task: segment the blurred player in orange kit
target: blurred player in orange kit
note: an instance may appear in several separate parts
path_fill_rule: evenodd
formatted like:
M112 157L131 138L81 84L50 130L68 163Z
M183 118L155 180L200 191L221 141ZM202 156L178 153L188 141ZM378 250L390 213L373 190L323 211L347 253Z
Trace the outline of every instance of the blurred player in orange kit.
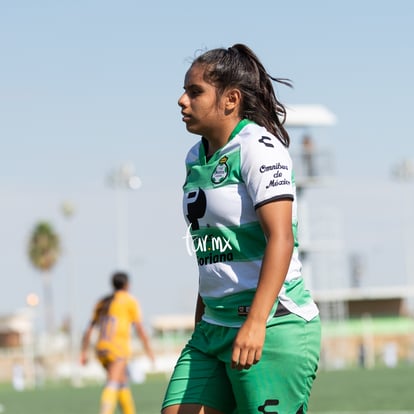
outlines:
M114 290L112 294L101 299L95 306L92 318L83 336L81 352L81 363L86 364L88 360L88 350L93 329L97 327L99 331L99 337L95 347L97 357L106 371L107 375L106 383L101 395L101 405L100 414L114 414L118 401L124 414L135 414L135 406L131 391L128 384L127 364L131 354L131 324L135 330L141 340L145 350L150 359L154 362L154 355L146 332L142 324L141 310L138 301L128 292L129 286L128 274L121 272L115 272L112 277L112 285Z

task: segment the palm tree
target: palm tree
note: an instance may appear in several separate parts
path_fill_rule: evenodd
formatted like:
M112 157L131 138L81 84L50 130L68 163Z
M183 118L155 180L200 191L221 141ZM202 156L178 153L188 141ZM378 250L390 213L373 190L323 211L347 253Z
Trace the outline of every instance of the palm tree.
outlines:
M52 293L50 284L51 280L50 275L50 271L55 264L60 254L60 238L49 223L43 221L36 224L32 232L29 242L28 250L29 258L34 267L42 272L42 277L44 293L44 303L46 326L47 332L50 333L53 329Z

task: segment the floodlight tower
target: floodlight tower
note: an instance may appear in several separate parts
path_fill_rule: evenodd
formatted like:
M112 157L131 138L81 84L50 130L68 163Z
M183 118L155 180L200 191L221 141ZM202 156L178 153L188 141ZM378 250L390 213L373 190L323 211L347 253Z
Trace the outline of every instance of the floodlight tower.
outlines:
M117 265L119 269L127 270L129 266L129 246L128 223L128 209L127 190L136 190L140 188L142 184L141 180L135 173L135 168L132 162L125 162L116 169L111 172L109 176L109 185L115 189L116 193L116 202L117 248Z
M298 132L302 134L301 146L291 153L293 160L298 202L299 234L300 253L303 270L303 275L307 288L311 290L315 289L313 272L312 253L327 253L337 245L337 240L316 240L312 232L312 226L310 216L310 209L306 195L308 189L327 185L332 181L333 173L332 158L329 153L322 151L314 141L313 132L309 132L314 128L334 126L336 122L336 116L323 105L288 105L285 126L291 133ZM334 311L330 309L321 309L321 313L325 313L328 318L344 318L345 307L338 303ZM320 307L325 305L319 303Z

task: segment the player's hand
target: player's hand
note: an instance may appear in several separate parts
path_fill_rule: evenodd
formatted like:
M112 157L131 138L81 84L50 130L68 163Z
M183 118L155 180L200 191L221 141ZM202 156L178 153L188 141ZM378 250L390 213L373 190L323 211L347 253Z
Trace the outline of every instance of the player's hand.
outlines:
M156 360L154 356L153 355L150 359L151 363L151 367L152 371L155 371L156 369Z
M88 362L88 357L86 353L82 352L80 357L80 361L81 365L86 365Z
M240 327L233 344L232 357L231 364L232 368L240 370L244 369L248 369L254 364L258 363L261 359L266 330L266 325L247 321Z

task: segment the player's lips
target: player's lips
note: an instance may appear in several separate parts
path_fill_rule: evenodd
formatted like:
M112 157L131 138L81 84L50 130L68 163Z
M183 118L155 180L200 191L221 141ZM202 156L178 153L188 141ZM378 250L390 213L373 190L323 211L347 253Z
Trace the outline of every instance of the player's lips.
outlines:
M184 122L188 122L190 120L191 116L189 114L182 112L181 111L182 117L182 121Z

